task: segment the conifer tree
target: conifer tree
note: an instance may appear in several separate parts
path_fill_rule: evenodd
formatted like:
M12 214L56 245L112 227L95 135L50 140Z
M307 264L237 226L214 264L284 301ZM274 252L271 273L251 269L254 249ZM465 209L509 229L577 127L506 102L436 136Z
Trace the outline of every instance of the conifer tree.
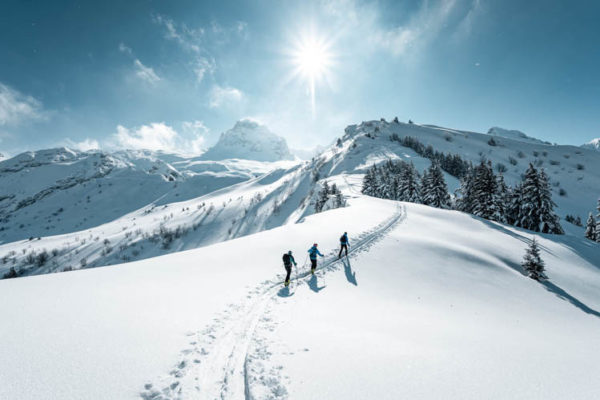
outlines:
M585 237L593 241L597 239L598 234L596 229L597 229L596 221L592 213L590 211L587 221L586 226Z
M534 238L526 251L526 253L522 262L522 265L529 277L538 281L544 280L548 279L544 272L545 272L545 268L544 263L540 256L540 251L535 238Z
M560 234L564 234L564 230L560 224L560 218L554 212L554 208L556 205L552 199L551 188L548 176L543 169L539 172L540 190L540 229L542 233Z
M499 174L497 177L496 191L494 197L494 202L495 214L493 220L504 223L507 222L506 214L507 212L507 205L510 198L510 190L506 184L503 175Z
M335 204L336 208L345 207L345 203L346 204L342 194L340 191L338 191L335 196Z
M318 213L322 211L329 197L330 189L328 184L326 180L325 182L324 180L323 187L318 193L318 195L315 204L315 211Z
M421 201L420 189L418 179L418 174L415 167L412 163L407 163L401 173L398 186L398 199L402 201L412 202L416 203L420 203Z
M523 179L520 205L520 209L516 225L534 231L539 231L540 215L540 197L540 182L538 173L534 166L530 163Z
M475 167L473 187L473 207L472 212L473 214L486 219L497 220L500 218L497 208L496 198L497 196L497 181L492 169L491 163L486 163L482 161L479 166Z
M457 201L457 209L463 212L472 213L473 209L473 194L474 172L473 168L470 166L461 179L459 191L460 197Z
M598 242L600 242L600 198L598 201L597 209L598 213L596 219L595 235L596 239L594 239Z
M440 208L450 208L450 198L441 168L438 163L432 163L428 170L424 173L422 181L422 199L424 204Z
M519 183L507 193L507 201L505 209L505 216L507 224L516 225L518 222L521 214L522 192L522 184Z
M362 190L361 190L363 194L371 196L374 196L374 190L376 182L376 178L375 174L376 172L376 168L374 164L373 167L369 168L363 179L363 185Z

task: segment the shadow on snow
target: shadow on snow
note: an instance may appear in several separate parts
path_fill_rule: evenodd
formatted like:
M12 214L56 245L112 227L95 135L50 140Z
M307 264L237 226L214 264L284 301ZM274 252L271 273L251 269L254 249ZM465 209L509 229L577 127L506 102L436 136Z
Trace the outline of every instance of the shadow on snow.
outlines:
M354 270L353 272L350 262L348 258L347 257L341 259L344 266L344 270L346 278L348 282L356 286L357 286L356 273Z

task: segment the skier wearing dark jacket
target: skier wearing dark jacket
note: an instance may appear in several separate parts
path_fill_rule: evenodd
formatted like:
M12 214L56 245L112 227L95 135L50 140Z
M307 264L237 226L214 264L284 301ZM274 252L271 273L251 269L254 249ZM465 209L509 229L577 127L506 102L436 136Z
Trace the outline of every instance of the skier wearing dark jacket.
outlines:
M289 285L290 281L290 277L292 268L292 264L297 265L293 256L292 257L292 252L291 250L286 253L283 256L284 267L285 267L287 273L286 276L285 283L284 283L286 287Z
M342 251L345 250L345 254L347 258L348 254L348 250L349 242L347 234L347 232L343 232L345 233L340 237L340 247L341 245L340 251L338 256L338 260L342 255Z
M324 257L323 254L321 254L317 248L317 243L314 243L313 245L308 251L310 257L311 265L311 273L315 274L314 273L314 272L317 266L317 255Z

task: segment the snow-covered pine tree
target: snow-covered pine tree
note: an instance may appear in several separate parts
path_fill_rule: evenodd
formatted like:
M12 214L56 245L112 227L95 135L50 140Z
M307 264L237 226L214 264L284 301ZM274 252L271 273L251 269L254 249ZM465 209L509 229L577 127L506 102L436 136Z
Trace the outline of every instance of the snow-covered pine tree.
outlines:
M460 188L457 190L460 195L456 203L456 209L463 212L472 213L473 207L473 191L474 175L474 171L472 166L470 166L467 171L462 177L460 183Z
M502 174L498 174L497 179L496 192L494 197L494 201L496 213L493 220L505 223L507 220L506 213L507 215L507 205L511 195L509 187L506 184L504 178Z
M374 196L375 192L376 176L376 167L374 164L372 167L368 169L363 179L363 184L361 192L366 195L373 196Z
M424 174L421 187L422 187L422 200L424 204L440 208L450 208L450 198L441 168L440 168L439 164L434 162Z
M321 212L329 197L330 188L326 180L323 183L323 187L318 193L317 198L315 202L315 210L318 214L319 213Z
M564 234L564 230L560 224L560 218L554 211L555 204L552 199L552 193L548 175L545 172L542 168L539 173L540 191L540 231L544 233L559 234Z
M595 236L596 238L594 239L598 242L600 242L600 198L598 201L597 209L598 213L596 219Z
M376 183L375 190L375 197L386 198L384 193L388 192L389 180L390 180L389 171L385 164L384 164L377 167Z
M426 196L428 196L431 191L431 180L430 176L429 169L425 169L423 172L420 183L419 188L421 195L422 203L428 205L427 203Z
M494 218L501 218L498 214L496 199L497 191L497 182L496 177L493 172L492 167L490 162L486 163L483 160L474 170L473 195L473 206L472 213L477 216L487 219L498 220Z
M519 183L507 193L507 202L505 208L505 213L506 223L513 225L516 225L519 220L521 214L522 194L522 184Z
M339 190L335 195L335 206L336 208L345 207L345 200L341 192Z
M597 240L596 221L592 213L590 211L587 221L586 226L585 237L593 241Z
M544 280L548 279L544 272L545 272L545 268L544 263L540 255L540 250L534 237L530 245L527 249L523 260L521 264L530 278L534 279L538 281Z
M329 194L333 194L334 195L338 193L339 191L336 184L334 182L329 189Z
M418 173L412 162L406 164L401 173L398 186L398 200L403 201L418 203L422 202L421 201L420 189L418 179L419 181Z
M519 215L517 221L517 226L534 231L539 232L540 228L541 214L541 197L540 180L538 172L533 165L530 163L522 182L522 191L520 209Z

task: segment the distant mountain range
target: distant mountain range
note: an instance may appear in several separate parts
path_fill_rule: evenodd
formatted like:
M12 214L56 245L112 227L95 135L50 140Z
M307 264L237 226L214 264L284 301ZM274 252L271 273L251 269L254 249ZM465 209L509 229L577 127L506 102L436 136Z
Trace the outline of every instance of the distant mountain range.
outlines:
M563 218L569 214L583 218L596 206L600 184L600 153L589 148L548 144L519 132L495 128L486 134L428 125L381 121L367 121L347 127L343 135L319 154L310 154L310 161L303 162L292 155L285 141L255 121L243 120L222 135L218 143L204 154L194 157L149 150L125 150L113 152L94 150L86 152L63 148L27 152L0 162L0 256L10 254L21 275L26 275L114 264L202 246L235 238L297 221L314 212L312 207L319 183L326 179L349 176L358 181L371 165L393 160L411 161L420 173L432 163L426 156L403 144L402 139L412 138L430 151L458 156L465 161L475 164L489 159L510 185L517 183L530 162L545 169L549 175L558 214ZM45 249L54 255L51 262L36 266L29 257L34 249L37 255ZM451 194L459 187L459 179L446 173L446 181ZM0 265L0 278L12 264ZM570 224L562 224L567 229L581 229Z

